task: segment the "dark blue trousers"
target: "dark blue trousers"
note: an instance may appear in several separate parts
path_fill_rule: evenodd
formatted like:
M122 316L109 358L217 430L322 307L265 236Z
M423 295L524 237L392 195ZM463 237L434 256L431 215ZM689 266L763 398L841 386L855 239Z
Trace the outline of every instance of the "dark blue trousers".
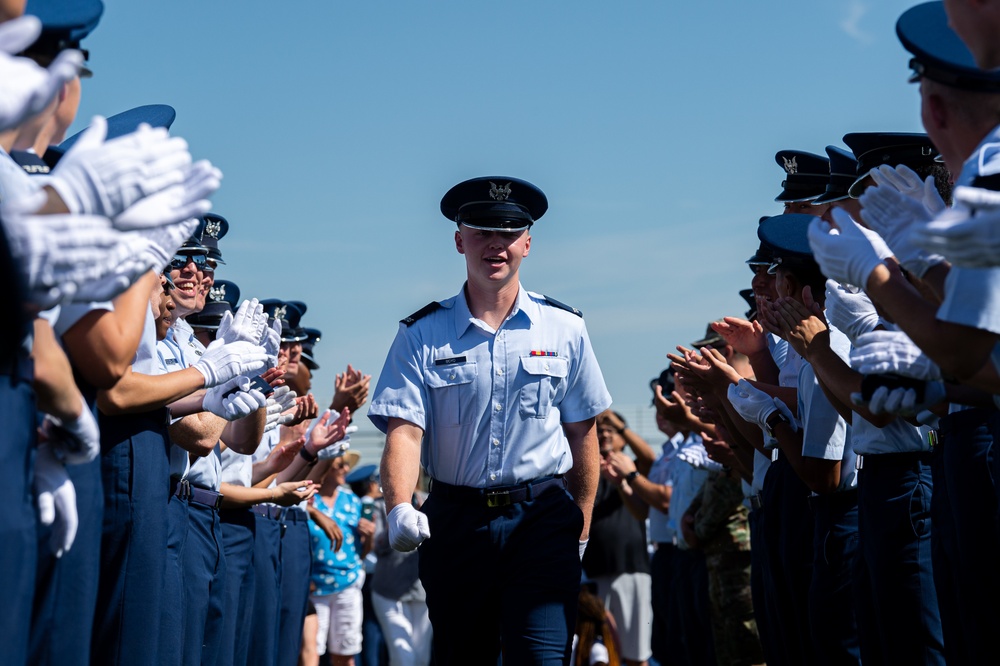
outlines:
M32 376L30 359L24 358L14 370L0 375L0 502L6 514L0 524L0 573L4 598L0 610L0 663L20 666L28 662L29 635L35 584L38 547L36 531L36 515L32 485L35 448L35 396L31 385Z
M180 666L183 662L185 639L184 567L183 563L184 551L188 535L188 516L189 506L187 501L175 496L170 496L167 509L167 539L164 587L162 598L163 604L159 629L159 648L156 661L160 666Z
M274 666L278 657L278 625L280 601L280 581L281 524L278 520L255 514L254 565L254 587L253 608L250 625L252 633L250 639L247 663L253 666Z
M100 417L102 450L101 463L104 494L104 512L97 611L95 615L92 664L126 664L148 663L151 655L158 654L158 635L154 628L159 626L166 561L167 523L166 512L168 493L169 468L166 450L166 409L147 413L114 417Z
M226 564L226 592L219 655L217 662L218 666L246 665L251 633L250 619L252 613L254 589L254 545L255 523L254 515L247 509L223 509L219 513L221 525Z
M864 455L864 467L858 477L860 554L855 578L856 590L868 592L858 596L857 603L863 662L868 666L883 664L944 664L943 635L931 559L931 453Z
M990 664L996 657L995 635L1000 622L1000 567L1000 539L994 526L997 512L997 497L991 472L993 440L988 424L992 410L971 409L951 414L941 419L939 445L935 448L932 463L934 493L932 499L932 554L934 575L943 629L947 664Z
M422 509L427 515L432 536L420 546L419 567L433 630L433 658L436 666L495 666L502 647L504 664L560 666L568 661L574 628L581 573L578 545L584 516L565 490L552 486L537 497L503 507L489 508L483 498L451 498L433 489Z
M815 663L816 659L810 633L808 596L813 574L815 522L808 504L809 490L783 455L770 465L762 486L764 556L768 558L764 583L769 594L767 603L771 605L767 617L777 624L767 629L781 638L781 652L773 663L795 665Z
M673 564L676 546L671 543L659 543L652 557L651 564L652 605L653 615L652 652L655 659L664 664L669 663L672 656L679 655L681 649L679 631L669 625L669 607L672 595Z
M85 665L90 663L90 658L94 616L98 593L98 583L104 504L100 458L89 463L66 466L67 471L76 491L79 526L72 547L60 558L54 557L49 546L50 529L39 526L39 556L32 625L31 664Z
M184 545L182 562L184 597L184 641L183 664L217 664L223 629L223 614L226 586L226 563L223 549L218 510L188 501L188 535Z
M813 574L809 592L809 608L811 632L816 654L816 664L833 666L860 664L860 647L853 584L853 577L858 550L858 495L857 489L810 497L815 519L814 561Z
M711 621L711 608L708 593L708 574L704 555L699 551L677 548L674 554L673 578L670 585L672 596L668 621L672 628L679 633L683 658L680 662L694 666L715 666L716 662Z
M280 611L278 645L278 666L296 666L301 649L303 626L308 601L312 559L312 550L308 527L308 517L306 512L297 508L290 508L285 511L281 541Z
M754 614L763 651L767 663L777 665L783 663L779 660L785 655L781 644L782 638L775 630L779 623L769 588L771 574L768 569L769 565L768 548L765 538L765 528L766 514L761 507L750 512L748 520L751 542L751 586Z

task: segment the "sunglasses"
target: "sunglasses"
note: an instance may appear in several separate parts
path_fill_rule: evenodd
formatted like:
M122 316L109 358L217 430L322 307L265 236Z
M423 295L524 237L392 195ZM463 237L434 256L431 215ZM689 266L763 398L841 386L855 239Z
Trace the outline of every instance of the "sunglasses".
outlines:
M182 270L190 263L194 263L197 269L203 272L210 273L214 273L217 264L206 255L201 254L185 255L178 254L174 256L170 263L170 268L174 270Z

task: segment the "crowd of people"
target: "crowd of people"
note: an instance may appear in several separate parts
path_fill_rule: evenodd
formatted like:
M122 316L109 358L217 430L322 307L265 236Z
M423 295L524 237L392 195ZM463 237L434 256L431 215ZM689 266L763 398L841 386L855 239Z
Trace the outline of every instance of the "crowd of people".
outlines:
M368 418L387 436L382 460L365 466L350 447L351 417L368 402L371 377L347 365L325 410L311 392L321 331L303 325L310 308L300 300L247 298L233 281L218 279L229 221L209 209L223 174L168 131L175 115L169 106L140 107L104 120L67 139L88 71L81 42L98 25L103 3L0 0L0 241L7 325L0 329L0 496L7 510L0 526L6 601L0 612L4 664L525 664L991 664L1000 579L993 565L1000 551L1000 459L991 448L1000 426L1000 1L925 2L905 11L895 26L920 89L924 133L855 131L821 154L780 150L782 213L758 220L745 313L711 322L704 338L678 347L650 387L663 446L658 453L614 410L579 310L521 287L518 270L549 201L533 184L507 177L474 178L452 187L440 203L468 272L460 292L403 318L371 398Z

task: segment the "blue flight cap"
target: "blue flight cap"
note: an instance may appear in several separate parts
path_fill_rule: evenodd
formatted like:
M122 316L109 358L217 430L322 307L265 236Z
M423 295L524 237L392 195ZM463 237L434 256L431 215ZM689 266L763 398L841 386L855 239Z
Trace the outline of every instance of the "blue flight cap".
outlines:
M706 346L710 346L715 347L720 345L724 346L726 344L723 336L715 331L709 322L706 329L706 332L704 337L691 343L691 347L695 349L699 349Z
M757 305L756 298L752 289L746 289L738 291L740 296L748 305L750 309L746 311L745 316L747 320L753 321L757 316Z
M799 274L813 271L818 274L820 272L808 241L807 232L810 223L817 218L806 214L785 214L769 217L758 226L758 236L762 243L766 243L773 249L775 269L780 266Z
M914 71L909 81L916 82L925 77L947 86L979 92L1000 93L1000 70L983 70L978 68L972 55L966 45L949 26L943 2L926 2L913 7L902 14L896 24L896 33L905 49L914 55L908 66Z
M346 483L351 484L376 481L379 477L379 470L377 465L373 464L363 465L352 470L345 478Z
M830 165L827 158L807 152L794 150L780 150L775 155L775 162L785 170L786 178L781 182L782 190L774 200L778 202L799 202L812 200L823 193L829 179Z
M42 22L42 32L38 40L25 50L25 56L42 55L54 58L60 52L67 49L79 49L81 40L90 34L98 24L104 9L102 0L28 0L25 9L25 14L36 16Z
M886 164L893 167L903 164L915 170L919 168L939 164L939 153L925 133L871 132L846 134L843 138L844 143L852 150L857 162L857 177L848 190L851 197L857 199L863 192L862 183L873 168Z
M440 208L443 215L452 221L475 229L509 231L519 231L527 229L546 212L548 205L547 199L542 191L531 183L515 178L494 176L474 178L455 185L442 198Z
M745 262L750 268L752 272L756 274L757 268L761 266L769 267L773 263L774 257L773 248L761 239L759 247L753 255ZM761 216L758 222L758 228L765 220L769 219L769 216Z
M306 335L306 339L302 341L302 362L311 370L318 370L321 366L315 361L314 348L315 344L321 340L322 333L318 329L310 328L303 328L302 331Z
M199 225L200 237L200 245L206 249L209 258L220 264L226 264L222 259L222 254L219 248L219 241L228 233L229 227L228 221L220 215L212 213L207 213L202 219L202 224Z
M650 380L650 388L654 395L653 403L655 406L655 388L658 384L661 388L662 394L669 399L669 397L676 388L674 376L675 371L671 364L660 373L659 377Z
M814 204L828 203L850 198L849 189L857 178L857 161L852 153L836 146L827 146L826 150L830 161L830 175L825 192L814 200Z
M171 106L160 104L153 104L136 107L114 115L107 118L107 140L120 137L135 132L140 124L145 123L155 128L160 127L169 129L176 118L176 112ZM53 168L58 161L79 139L86 129L66 139L58 145L49 147L46 151L44 157L47 163Z
M300 342L306 338L298 324L303 313L293 302L276 299L265 299L260 302L269 318L269 323L279 319L282 327L281 342Z
M217 329L223 317L226 312L235 312L238 307L240 296L240 289L234 282L223 280L216 280L206 296L206 303L202 311L189 315L185 320L194 328Z

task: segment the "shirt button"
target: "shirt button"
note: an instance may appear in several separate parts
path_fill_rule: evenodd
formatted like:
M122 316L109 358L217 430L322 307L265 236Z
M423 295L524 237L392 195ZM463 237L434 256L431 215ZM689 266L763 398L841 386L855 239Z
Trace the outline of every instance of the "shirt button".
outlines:
M453 372L450 376L450 379L454 380L456 378L456 374L454 373Z
M503 370L498 368L496 371L496 374L500 376L504 375L503 374Z
M497 474L493 473L490 476L491 481L496 479L496 475Z
M544 366L543 366L545 371L549 371L550 367L549 364L544 364Z
M494 438L493 441L493 445L495 446L499 446L500 442L499 439Z
M502 405L498 403L496 404L495 405L495 410L498 412L502 410Z

